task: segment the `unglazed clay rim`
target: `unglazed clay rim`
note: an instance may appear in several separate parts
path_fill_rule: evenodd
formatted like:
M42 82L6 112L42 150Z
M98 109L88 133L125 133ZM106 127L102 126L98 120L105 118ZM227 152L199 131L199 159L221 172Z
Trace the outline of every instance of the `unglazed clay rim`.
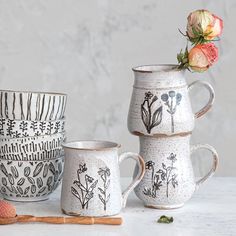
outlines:
M18 93L31 94L29 93L34 94L40 94L51 95L55 95L66 96L67 98L67 94L58 92L59 93L55 92L49 92L33 91L24 91L8 90L0 90L0 92L14 93Z
M101 151L113 149L122 147L121 146L121 145L114 142L98 140L75 140L77 141L73 141L62 144L62 147L65 149L81 150L88 151ZM84 142L91 143L91 147L93 143L100 143L102 147L86 148L80 147L82 148L78 147L68 146L78 143L86 143ZM108 146L109 144L114 146Z
M148 65L143 65L134 67L131 69L135 72L146 73L155 73L172 72L180 72L183 70L176 68L179 66L176 64L150 64ZM148 69L149 68L151 69Z

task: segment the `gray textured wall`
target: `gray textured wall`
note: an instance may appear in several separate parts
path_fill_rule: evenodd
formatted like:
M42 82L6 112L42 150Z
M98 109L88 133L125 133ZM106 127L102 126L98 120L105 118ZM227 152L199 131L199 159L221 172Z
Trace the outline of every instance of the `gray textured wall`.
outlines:
M236 127L235 123L236 113L236 98L235 93L236 85L234 73L236 66L235 60L236 46L235 34L236 24L236 2L232 0L181 0L177 1L169 0L134 0L130 1L120 0L30 0L0 0L0 87L4 89L60 91L68 93L67 120L68 139L107 139L116 141L123 144L122 150L138 151L138 139L129 134L126 127L127 114L132 90L133 76L131 67L136 65L156 63L176 63L176 53L185 46L185 40L178 32L178 28L184 29L188 12L201 8L206 8L220 16L224 19L225 26L222 39L218 44L220 51L220 60L209 72L202 74L187 74L189 83L194 79L209 81L214 86L216 93L216 102L212 110L203 118L197 121L196 128L193 135L192 142L206 142L216 147L221 157L220 167L217 174L229 176L236 175L236 164L234 151ZM207 157L207 153L199 153L193 160L196 171L202 174L209 168L210 162ZM207 99L205 91L196 90L191 94L194 109L200 107ZM123 165L122 175L129 175L132 169L132 162Z

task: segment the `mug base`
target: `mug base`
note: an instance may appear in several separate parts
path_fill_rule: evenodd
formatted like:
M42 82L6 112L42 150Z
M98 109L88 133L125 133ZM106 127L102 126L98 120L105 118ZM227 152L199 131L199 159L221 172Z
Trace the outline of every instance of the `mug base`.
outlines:
M49 196L35 197L29 198L31 197L25 198L27 197L17 197L3 196L4 199L9 201L20 202L34 202L45 201L49 199Z
M112 214L93 214L95 215L87 214L80 214L76 212L69 212L61 208L62 213L70 216L76 216L91 217L104 217L117 216L121 213L120 212Z
M150 208L152 208L162 210L167 210L176 209L180 208L184 206L184 203L180 204L172 205L145 205L145 207Z

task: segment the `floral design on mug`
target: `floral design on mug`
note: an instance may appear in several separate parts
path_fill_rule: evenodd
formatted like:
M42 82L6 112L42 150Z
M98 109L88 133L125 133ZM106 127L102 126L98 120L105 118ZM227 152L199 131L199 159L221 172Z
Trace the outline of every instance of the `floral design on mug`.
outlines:
M176 111L178 104L179 106L182 99L182 95L179 93L174 92L176 91L170 91L167 93L165 93L161 95L161 100L165 102L164 104L168 107L167 111L171 116L171 132L174 133L174 115Z
M177 176L177 174L173 172L178 168L174 167L174 163L177 161L176 154L172 153L166 159L171 161L170 167L165 165L167 164L163 163L162 164L162 168L155 172L155 167L154 169L155 163L151 161L146 162L145 166L147 170L151 170L151 180L152 186L149 188L145 187L143 191L144 194L150 197L155 198L157 197L157 192L163 185L164 182L166 186L166 196L168 199L169 195L169 186L171 183L174 188L178 185Z
M164 169L160 169L156 172L161 175L161 180L166 183L166 196L168 199L169 195L169 186L171 183L174 188L178 185L177 176L177 174L173 172L178 168L174 167L174 163L176 162L177 158L176 159L176 154L171 153L170 156L167 157L167 159L171 161L171 165L170 166L166 166L163 162L162 164L162 168Z
M162 120L162 106L158 107L153 113L152 108L153 105L157 100L158 99L156 95L155 96L149 91L145 93L145 95L144 101L141 105L141 112L142 120L145 126L148 133L150 134L152 129L160 124Z
M147 163L146 161L145 167L147 170L151 170L151 180L152 186L150 188L146 188L146 186L143 191L144 194L151 197L156 198L157 194L158 189L159 190L162 185L162 181L160 181L160 178L158 174L156 172L154 175L155 169L154 170L155 163L152 161L148 161Z
M71 186L71 192L79 201L81 205L82 209L88 209L88 205L90 200L94 197L94 189L95 189L98 182L98 180L96 180L92 177L86 174L84 175L85 184L82 184L81 181L81 175L87 171L86 163L79 165L79 169L77 170L77 174L78 180L76 180L72 183L78 188L78 191L75 187Z
M100 192L98 195L100 200L103 204L104 208L104 211L106 211L107 204L110 198L110 192L108 195L107 191L110 185L110 174L111 176L110 169L107 167L102 167L104 168L99 168L98 174L99 174L103 182L103 186L102 188L98 187L98 189Z

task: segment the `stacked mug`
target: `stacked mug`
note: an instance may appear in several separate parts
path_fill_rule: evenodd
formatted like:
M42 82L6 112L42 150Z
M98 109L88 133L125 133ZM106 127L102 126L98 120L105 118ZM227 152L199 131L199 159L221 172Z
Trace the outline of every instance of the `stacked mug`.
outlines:
M135 76L135 80L128 118L128 129L134 135L139 136L140 144L140 154L143 158L145 162L146 171L143 179L135 189L135 193L143 202L145 206L163 209L171 209L183 206L186 201L190 199L195 190L206 180L214 174L218 164L218 156L214 148L207 144L190 145L190 137L194 128L195 120L205 114L211 107L214 101L214 91L210 84L200 81L196 81L188 86L185 79L185 74L183 70L178 70L176 65L150 65L148 66L140 66L133 69ZM209 150L213 158L213 164L211 169L205 176L198 180L195 180L190 155L198 149L205 149ZM210 95L207 103L204 107L194 114L192 110L189 95L189 90L196 86L201 86L208 90Z
M62 145L65 139L65 120L64 116L67 96L64 94L55 93L27 92L2 90L0 93L0 192L5 199L16 201L38 201L47 199L59 184L62 178L64 155Z

